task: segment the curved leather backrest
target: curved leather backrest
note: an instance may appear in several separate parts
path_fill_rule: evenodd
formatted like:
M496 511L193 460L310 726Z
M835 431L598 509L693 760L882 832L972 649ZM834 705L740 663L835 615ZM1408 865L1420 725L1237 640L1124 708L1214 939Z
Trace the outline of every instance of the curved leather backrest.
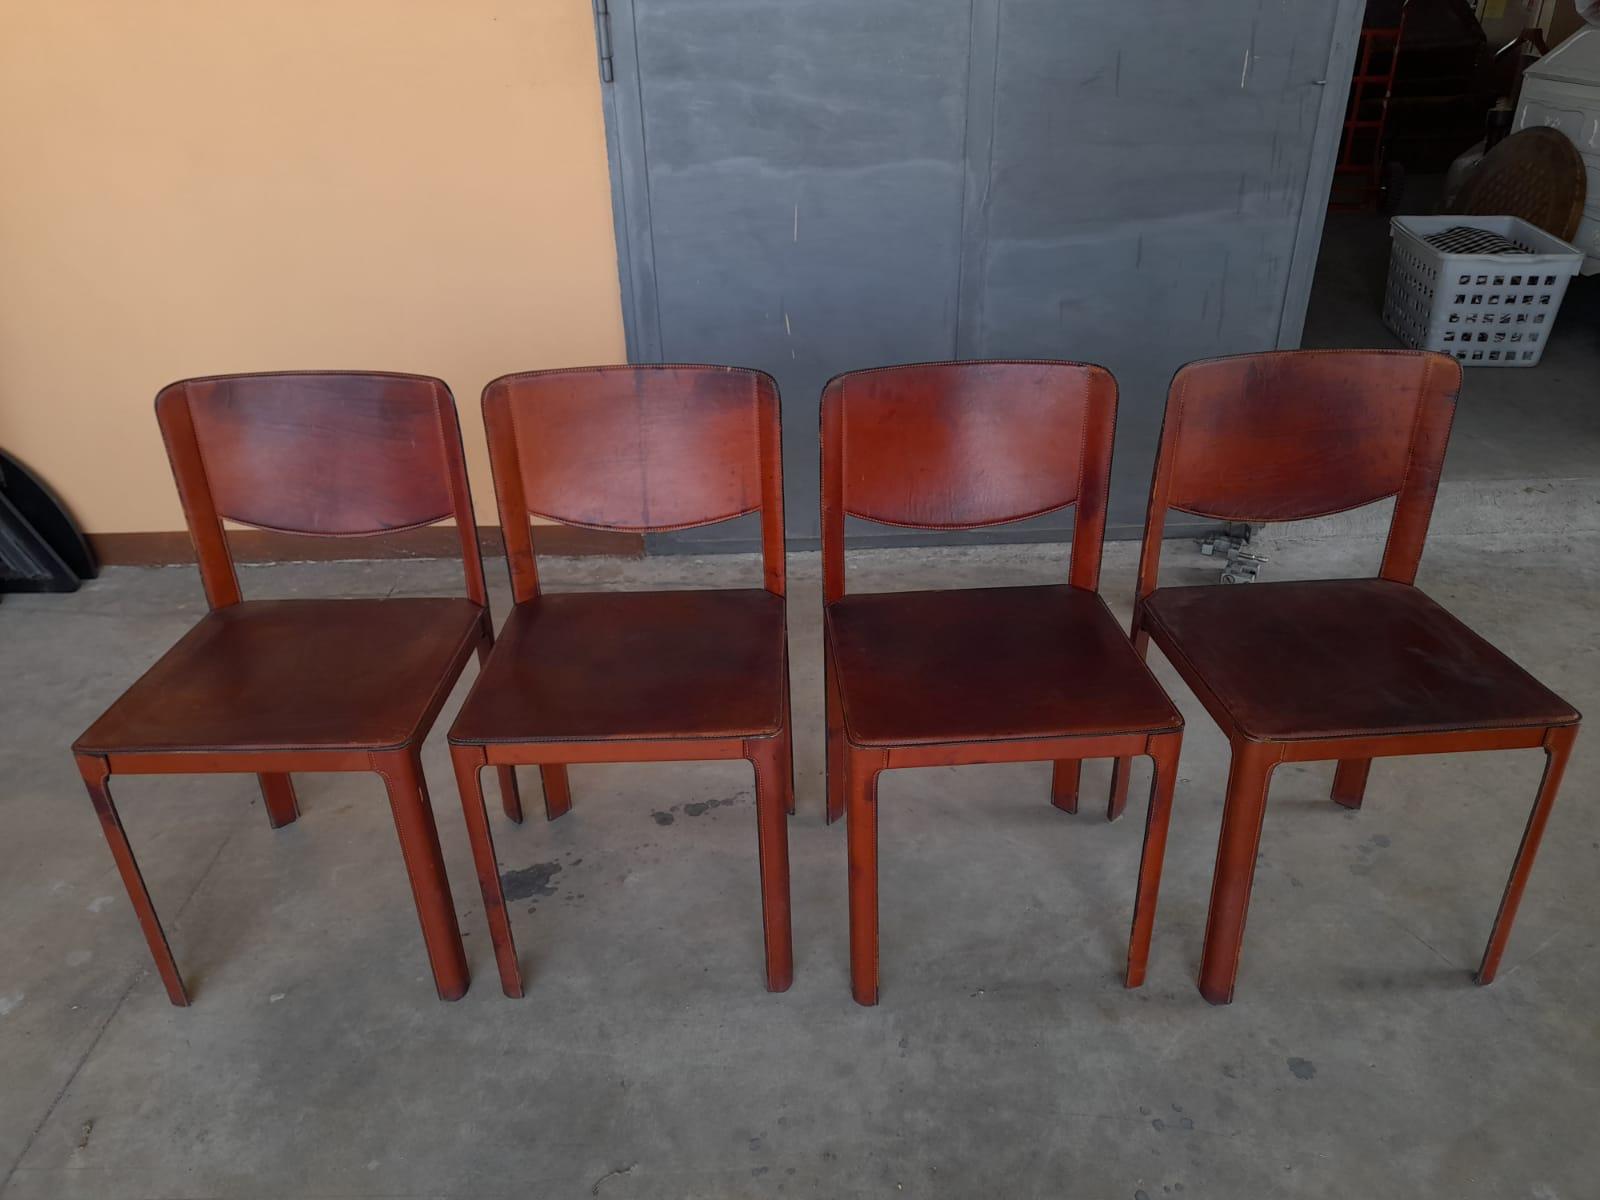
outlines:
M1288 521L1330 514L1394 496L1421 471L1437 478L1445 439L1418 435L1441 425L1447 431L1461 379L1460 365L1443 355L1398 351L1300 351L1258 354L1196 362L1180 369L1173 380L1163 434L1168 506L1194 514L1233 521Z
M978 527L1023 519L1070 505L1078 499L1089 428L1101 408L1109 421L1115 402L1115 383L1105 369L1075 362L982 361L920 364L867 370L842 375L829 382L823 396L825 430L836 409L843 508L847 514L879 523L933 529Z
M202 378L171 384L156 397L158 418L169 433L181 419L173 406L184 405L216 514L237 522L266 529L318 535L363 535L427 525L452 515L451 456L445 442L446 427L454 428L453 406L446 386L434 378L370 373L283 373Z
M710 524L761 509L763 404L776 405L776 383L762 372L723 366L612 366L538 372L502 377L490 383L483 396L491 439L500 424L496 410L506 412L513 432L524 507L530 514L572 525L631 531L664 530Z

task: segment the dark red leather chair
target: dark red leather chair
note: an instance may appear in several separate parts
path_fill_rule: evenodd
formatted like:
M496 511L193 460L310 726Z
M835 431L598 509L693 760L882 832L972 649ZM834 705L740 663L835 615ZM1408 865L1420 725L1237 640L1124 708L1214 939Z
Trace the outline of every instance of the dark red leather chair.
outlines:
M298 818L292 771L371 771L384 778L439 995L452 1000L466 993L469 977L419 757L421 744L468 659L492 645L492 629L454 402L446 385L435 378L375 373L288 373L213 377L175 383L158 394L156 407L211 611L73 744L76 759L170 998L176 1006L189 1003L184 986L107 786L112 774L257 773L270 822L278 828ZM453 517L459 530L466 596L461 598L243 600L222 521L322 537L362 536L432 524ZM508 769L500 777L508 805L515 803L514 778Z
M1213 1004L1232 1000L1271 772L1279 763L1336 759L1333 800L1358 809L1374 757L1534 747L1546 750L1546 770L1477 978L1485 985L1493 979L1576 733L1580 714L1414 586L1462 376L1457 362L1438 354L1354 350L1265 353L1193 363L1180 370L1172 383L1152 486L1132 630L1141 654L1154 639L1226 734L1232 755L1199 987ZM1396 506L1377 579L1258 583L1240 587L1156 587L1163 527L1169 509L1234 522L1280 522L1327 515L1392 498ZM1126 793L1126 763L1120 763L1113 794Z
M1054 760L1053 803L1075 812L1081 758L1149 754L1155 766L1126 972L1127 986L1139 986L1144 976L1181 739L1182 718L1138 656L1097 593L1116 408L1115 380L1100 367L1064 362L962 362L895 367L844 374L827 384L822 401L822 524L826 646L829 821L848 811L851 967L854 998L865 1006L878 1002L877 783L880 772L900 767ZM1064 585L846 595L844 517L920 529L969 529L1019 520L1076 504L1069 577Z
M793 810L786 634L784 541L778 392L772 378L761 372L704 366L650 366L560 370L505 376L484 390L484 414L515 601L498 644L449 733L454 761L504 992L520 997L522 984L479 779L483 765L540 764L549 820L569 811L565 763L748 759L754 766L767 988L783 992L792 980L786 811ZM654 531L702 526L760 512L765 587L739 590L541 594L529 516L590 528ZM506 812L520 822L521 810L508 795Z

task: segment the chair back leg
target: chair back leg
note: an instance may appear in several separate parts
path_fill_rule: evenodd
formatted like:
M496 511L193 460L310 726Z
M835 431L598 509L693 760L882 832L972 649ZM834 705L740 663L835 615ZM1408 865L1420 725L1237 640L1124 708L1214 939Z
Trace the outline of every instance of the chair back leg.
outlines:
M1331 791L1331 800L1348 809L1356 810L1361 808L1371 766L1371 759L1352 759L1338 761Z
M1124 757L1114 760L1111 789L1107 812L1107 819L1114 822L1126 808L1131 780L1132 757ZM1135 649L1141 659L1148 659L1149 634L1139 625L1139 617L1136 609L1131 637Z
M1058 760L1053 763L1051 794L1051 804L1066 813L1077 813L1081 773L1081 760Z
M572 804L569 779L566 766L561 764L544 764L539 767L547 820L553 821L569 812Z
M263 773L258 775L258 781L271 828L281 828L295 821L299 815L297 799L291 775L286 773Z
M519 999L524 993L490 825L486 811L481 779L484 757L482 748L474 746L453 746L452 759L492 944L504 995Z

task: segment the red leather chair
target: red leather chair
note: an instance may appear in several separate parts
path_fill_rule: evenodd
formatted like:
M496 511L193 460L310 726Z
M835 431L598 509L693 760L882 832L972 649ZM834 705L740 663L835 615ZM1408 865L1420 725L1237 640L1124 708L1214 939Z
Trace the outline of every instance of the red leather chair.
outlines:
M1181 739L1182 718L1138 656L1097 593L1116 408L1115 380L1100 367L1065 362L962 362L895 367L844 374L828 384L822 399L822 528L826 640L829 821L848 811L852 989L861 1005L878 1002L877 780L885 769L971 763L1054 760L1053 801L1075 812L1080 759L1148 754L1155 768L1126 972L1127 986L1139 986L1144 976ZM1069 579L1064 585L846 595L844 517L920 529L969 529L1019 520L1076 504Z
M466 993L469 977L420 762L420 746L467 660L492 645L492 629L454 402L445 384L435 378L375 373L287 373L212 377L175 383L158 394L156 407L211 611L73 743L76 759L170 999L186 1006L187 994L109 792L111 774L257 772L270 822L278 828L298 818L292 771L372 771L384 777L439 996L452 1000ZM450 517L459 527L465 598L243 600L222 521L322 537L362 536L432 524ZM500 777L507 804L515 804L515 780L508 768Z
M778 393L773 379L761 372L704 366L621 366L538 372L498 378L484 390L484 414L515 602L496 647L450 731L452 752L504 992L520 997L522 984L479 779L483 765L540 764L549 820L569 811L565 763L746 758L754 767L768 989L783 992L792 980L786 811L793 811L786 635L784 542ZM622 593L541 594L529 514L581 527L651 531L703 526L760 512L765 587L752 589ZM508 794L506 813L520 822L521 810Z
M1546 770L1477 978L1486 985L1495 974L1579 725L1578 713L1414 586L1461 380L1459 364L1439 354L1353 350L1266 353L1191 363L1172 382L1154 476L1137 588L1133 633L1141 654L1154 639L1228 737L1232 755L1199 988L1213 1004L1231 1002L1271 774L1279 763L1337 759L1332 798L1347 808L1359 808L1373 757L1535 747L1546 750ZM1392 497L1396 506L1377 579L1256 583L1246 587L1156 587L1162 535L1169 509L1234 522L1279 522L1332 514ZM1126 763L1119 763L1115 791L1126 792Z

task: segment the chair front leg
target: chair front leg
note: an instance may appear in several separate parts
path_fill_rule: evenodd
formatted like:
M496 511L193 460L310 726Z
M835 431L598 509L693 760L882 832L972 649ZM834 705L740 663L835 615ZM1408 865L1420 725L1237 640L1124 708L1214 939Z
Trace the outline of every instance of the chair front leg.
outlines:
M1338 761L1331 791L1331 800L1348 809L1356 810L1361 808L1371 766L1372 759L1351 759Z
M785 777L788 770L788 749L786 739L778 736L745 741L744 750L754 770L757 818L758 848L767 990L780 993L789 989L793 978L792 930Z
M1110 797L1108 802L1107 821L1115 821L1124 811L1127 803L1132 765L1132 757L1119 757L1114 762ZM1136 604L1131 635L1133 647L1141 659L1148 659L1149 635L1140 622L1139 610Z
M1076 813L1078 809L1079 790L1081 775L1081 760L1058 760L1053 763L1051 794L1051 804L1066 813Z
M402 751L373 756L372 767L384 780L437 989L440 999L456 1000L467 992L469 973L417 747Z
M466 824L503 992L507 997L520 998L524 993L496 855L482 790L481 771L485 763L482 749L475 746L453 746L451 753Z
M111 796L108 784L109 768L105 759L92 755L77 755L76 760L115 862L131 900L140 925L171 1003L182 1008L188 1006L189 999L164 931L160 923Z
M514 766L504 765L498 768L499 781L503 810L509 819L520 824L523 819L523 811ZM483 632L476 648L481 671L488 660L493 647L493 633L486 610L483 622ZM549 809L548 787L546 793L546 804Z
M542 764L540 768L541 783L544 797L547 820L552 822L571 810L570 784L566 766L561 764Z
M1578 731L1577 724L1549 730L1544 742L1547 758L1541 782L1497 915L1476 979L1481 986L1491 983L1496 976L1522 896Z
M1232 1000L1272 769L1278 761L1279 748L1267 743L1238 741L1234 743L1207 922L1199 985L1202 995L1213 1004L1228 1004Z
M1181 745L1181 732L1151 738L1150 754L1153 764L1153 775L1136 894L1125 981L1125 987L1138 988L1144 982L1163 866L1170 814L1177 776Z
M878 855L877 850L878 814L877 794L879 776L885 765L882 751L859 751L847 748L845 755L845 802L847 817L850 940L852 992L855 1000L864 1007L878 1004L879 993Z
M258 781L271 828L281 828L295 821L300 814L291 775L284 773L263 773L258 775Z

